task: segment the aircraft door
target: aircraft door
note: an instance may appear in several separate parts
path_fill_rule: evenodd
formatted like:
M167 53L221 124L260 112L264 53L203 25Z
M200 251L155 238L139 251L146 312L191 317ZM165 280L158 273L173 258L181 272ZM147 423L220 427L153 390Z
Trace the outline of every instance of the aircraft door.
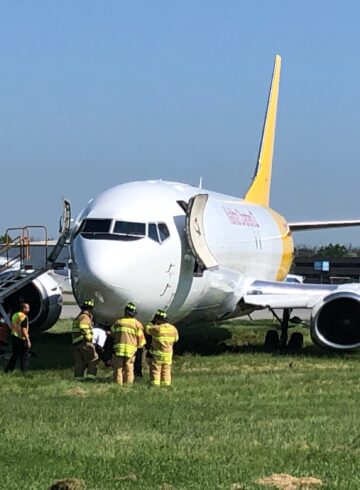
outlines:
M206 239L204 227L204 215L206 204L208 200L208 194L198 194L190 199L187 206L185 224L185 231L190 248L200 269L214 269L218 267L218 263L216 259L213 255L208 246Z
M63 214L60 220L60 227L59 231L60 235L56 244L54 248L48 258L48 262L55 263L65 245L68 239L70 234L71 222L71 205L68 200L64 199L63 202Z

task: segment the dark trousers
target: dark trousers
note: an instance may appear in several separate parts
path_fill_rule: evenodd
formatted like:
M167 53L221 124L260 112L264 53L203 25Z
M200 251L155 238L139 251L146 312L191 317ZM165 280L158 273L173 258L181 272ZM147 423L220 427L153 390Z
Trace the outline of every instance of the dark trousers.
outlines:
M139 348L136 352L134 366L134 371L135 377L140 378L142 377L143 357L144 350L143 348Z
M113 337L109 336L108 335L104 345L103 350L100 357L102 361L106 364L110 361L111 361L113 354Z
M13 335L12 335L11 339L12 347L12 355L5 369L5 372L14 371L18 357L20 360L20 367L23 372L27 370L29 365L30 351L26 344L26 341L23 340Z

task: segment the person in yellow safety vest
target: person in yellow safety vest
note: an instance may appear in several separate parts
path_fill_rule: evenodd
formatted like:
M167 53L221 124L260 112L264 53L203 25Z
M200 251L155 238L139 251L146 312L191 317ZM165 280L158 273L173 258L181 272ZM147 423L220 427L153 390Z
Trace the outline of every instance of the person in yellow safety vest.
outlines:
M11 331L12 355L5 369L5 372L9 372L14 370L16 365L17 359L20 358L20 367L23 372L27 371L29 363L31 344L29 334L29 322L28 315L30 311L30 306L26 303L22 303L21 306L20 311L14 314L11 319Z
M93 309L95 305L94 300L90 299L91 300L86 300L81 308L81 313L74 319L72 327L72 338L74 361L75 361L74 374L75 379L80 381L87 380L95 380L97 373L98 356L93 341Z
M178 341L179 337L176 327L169 323L167 315L165 311L159 309L155 315L152 323L147 325L145 329L146 335L147 335L152 337L150 355L151 353L150 376L150 381L151 385L158 386L163 385L167 386L171 385L171 375L173 351L173 345Z
M123 384L132 385L134 381L134 367L135 357L137 349L141 348L146 344L143 326L136 318L137 313L136 306L132 303L128 303L125 308L124 313L124 317L117 320L112 327L111 330L114 340L113 372L113 381L118 384Z

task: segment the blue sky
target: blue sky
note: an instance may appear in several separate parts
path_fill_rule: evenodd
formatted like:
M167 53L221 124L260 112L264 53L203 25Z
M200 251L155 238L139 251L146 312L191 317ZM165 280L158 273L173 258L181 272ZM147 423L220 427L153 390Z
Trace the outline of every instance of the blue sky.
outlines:
M0 0L0 52L1 56L0 151L2 166L2 227L34 222L47 224L52 234L56 234L62 196L70 198L75 214L94 196L115 184L139 179L158 178L195 183L203 176L204 187L242 197L250 181L256 161L274 55L280 52L283 61L271 205L290 220L360 218L360 56L360 3L353 1L229 1L146 0L133 2L117 0L36 1ZM302 233L297 236L297 243L325 243L332 241L360 244L360 229Z

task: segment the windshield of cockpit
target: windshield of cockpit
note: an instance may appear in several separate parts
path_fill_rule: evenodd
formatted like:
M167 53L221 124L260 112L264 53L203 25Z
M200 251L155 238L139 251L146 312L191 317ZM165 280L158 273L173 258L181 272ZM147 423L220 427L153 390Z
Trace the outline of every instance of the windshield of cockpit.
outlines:
M160 244L167 240L170 236L169 230L166 224L162 222L145 223L122 221L107 219L88 218L83 220L78 231L79 234L84 238L89 239L106 240L129 241L136 241L147 237L152 240Z

